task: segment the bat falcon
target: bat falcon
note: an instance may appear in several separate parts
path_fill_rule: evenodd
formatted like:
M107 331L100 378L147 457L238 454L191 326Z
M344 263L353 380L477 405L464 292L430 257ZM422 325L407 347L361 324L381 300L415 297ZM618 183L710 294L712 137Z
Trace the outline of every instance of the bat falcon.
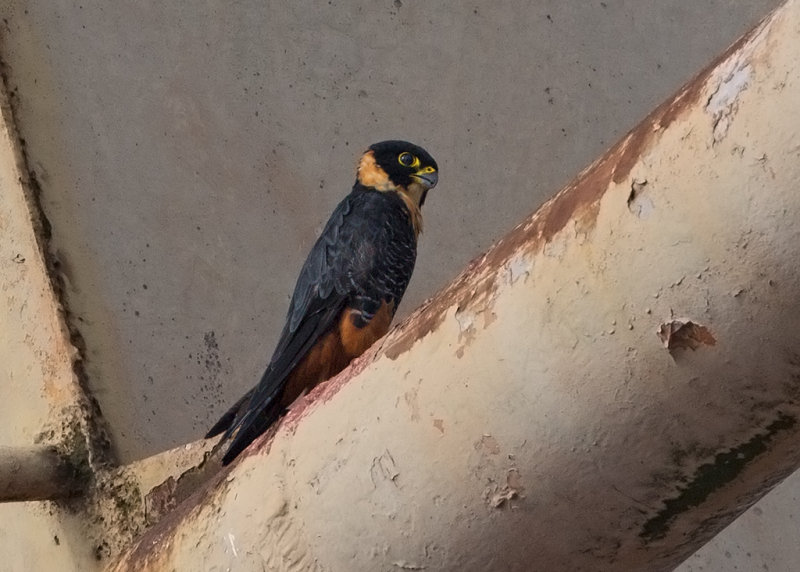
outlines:
M404 141L392 140L373 144L360 158L352 191L336 207L301 269L290 303L287 318L275 350L258 384L235 403L208 432L206 439L225 432L224 440L230 441L221 463L226 465L276 421L298 397L339 372L387 332L391 321L408 285L415 264L417 239L422 229L421 208L428 192L438 182L438 166L432 156L421 147Z

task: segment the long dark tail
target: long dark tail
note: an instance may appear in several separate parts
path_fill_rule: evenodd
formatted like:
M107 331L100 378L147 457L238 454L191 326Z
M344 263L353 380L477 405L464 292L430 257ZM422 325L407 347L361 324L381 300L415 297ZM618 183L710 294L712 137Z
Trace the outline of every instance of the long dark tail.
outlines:
M234 426L237 419L244 413L243 406L247 404L255 391L255 387L244 395L232 406L225 413L210 429L205 436L206 440L230 429Z
M264 404L254 404L250 402L257 388L256 386L239 399L211 428L206 435L206 439L225 433L220 445L232 437L222 460L223 466L228 464L253 441L267 430L283 413L283 408L280 404L280 399L272 399Z
M228 464L241 452L278 420L285 410L278 398L260 406L248 404L244 412L227 431L226 438L233 434L230 444L222 460L223 466Z

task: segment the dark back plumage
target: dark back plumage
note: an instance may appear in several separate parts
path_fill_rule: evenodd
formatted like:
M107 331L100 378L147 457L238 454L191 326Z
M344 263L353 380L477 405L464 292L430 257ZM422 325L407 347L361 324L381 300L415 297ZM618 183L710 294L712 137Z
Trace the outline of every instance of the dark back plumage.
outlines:
M287 384L316 346L336 333L345 315L357 330L369 331L368 325L381 308L390 308L391 316L401 301L412 274L416 258L416 232L408 199L401 195L406 186L414 184L414 173L398 161L398 153L411 152L428 174L438 168L432 158L420 147L404 142L388 141L369 147L379 168L383 169L397 189L377 190L357 180L350 194L339 203L310 252L300 272L289 307L285 324L273 355L258 385L239 400L210 430L207 438L225 431L232 440L222 462L226 464L278 419L295 396L284 396ZM336 358L337 366L326 371L333 376L354 356L346 356L347 360ZM311 378L300 382L312 386L321 380Z

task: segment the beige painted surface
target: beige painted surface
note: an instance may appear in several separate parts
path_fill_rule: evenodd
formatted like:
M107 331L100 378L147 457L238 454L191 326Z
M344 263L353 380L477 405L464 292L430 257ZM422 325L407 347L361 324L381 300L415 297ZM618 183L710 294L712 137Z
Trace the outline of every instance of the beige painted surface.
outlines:
M800 120L794 111L800 98L800 70L795 61L800 35L800 2L795 0L645 121L599 162L466 270L464 274L348 370L294 409L273 440L240 461L226 477L141 540L119 569L148 569L493 570L670 570L798 465L800 330L797 326L800 242ZM656 333L677 320L701 325L694 336L671 338L697 347L667 349Z

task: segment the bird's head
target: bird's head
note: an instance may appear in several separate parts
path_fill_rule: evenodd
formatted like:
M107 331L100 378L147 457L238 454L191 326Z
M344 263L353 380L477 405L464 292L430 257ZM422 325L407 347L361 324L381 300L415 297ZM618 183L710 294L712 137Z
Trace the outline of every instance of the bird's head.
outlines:
M364 187L384 192L397 192L413 202L417 209L424 203L428 191L436 185L438 180L438 167L436 162L426 150L409 142L397 140L390 140L374 144L365 152L359 163L356 182Z

